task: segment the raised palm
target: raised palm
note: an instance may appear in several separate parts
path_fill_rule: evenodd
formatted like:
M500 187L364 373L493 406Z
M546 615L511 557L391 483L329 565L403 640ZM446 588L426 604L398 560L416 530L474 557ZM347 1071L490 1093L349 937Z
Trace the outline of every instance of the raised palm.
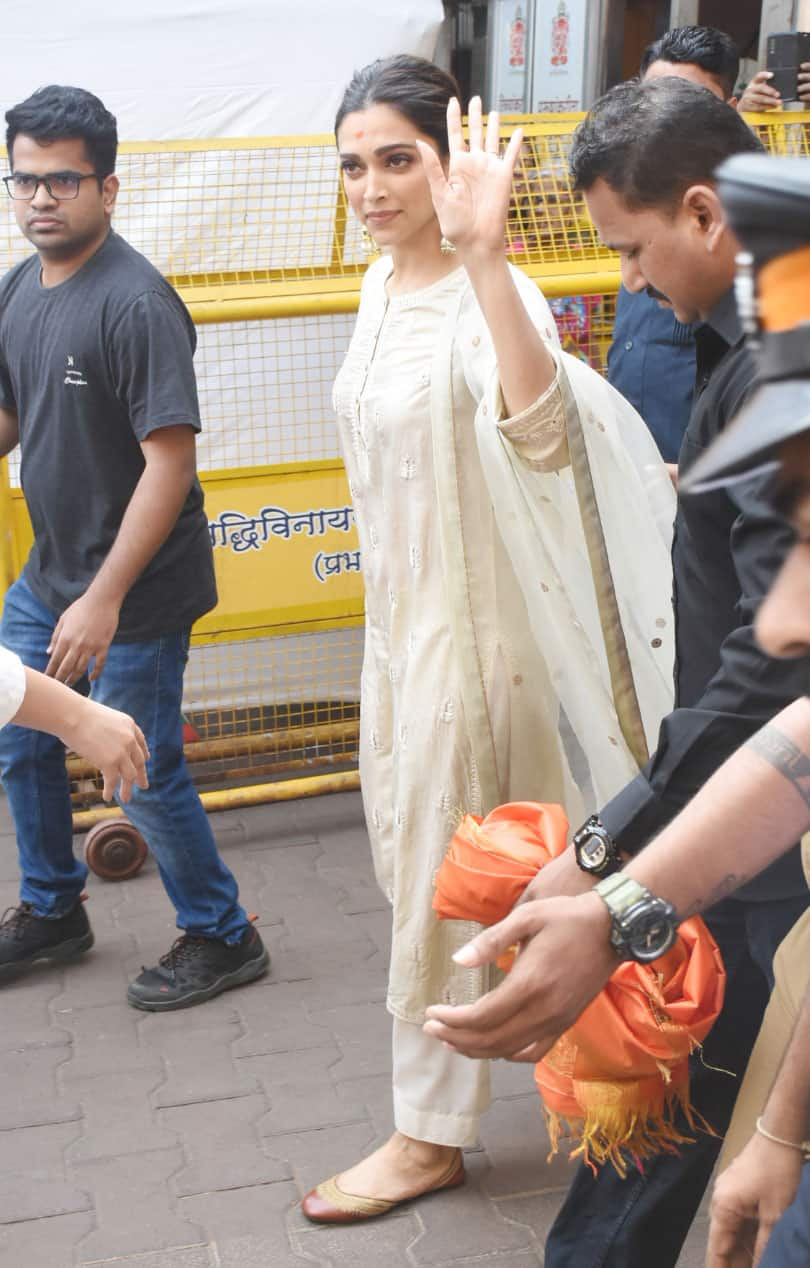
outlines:
M450 155L446 174L434 150L420 141L419 148L442 234L461 251L476 248L502 250L514 171L522 140L520 128L513 134L504 153L500 155L499 118L496 112L489 113L485 135L480 97L473 97L469 105L469 146L465 142L462 131L460 104L455 98L450 101L447 112L448 139Z

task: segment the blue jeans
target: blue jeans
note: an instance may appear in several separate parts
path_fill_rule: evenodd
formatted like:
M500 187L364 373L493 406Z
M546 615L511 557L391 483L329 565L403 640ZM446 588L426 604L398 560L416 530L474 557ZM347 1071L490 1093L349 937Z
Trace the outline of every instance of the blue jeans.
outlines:
M800 1184L794 1201L774 1228L760 1264L760 1268L806 1268L810 1261L810 1164L805 1164L802 1170Z
M249 923L239 903L236 880L220 858L204 809L190 779L183 752L181 704L183 674L188 655L189 635L187 631L144 642L112 643L101 677L91 685L86 678L77 687L95 700L131 714L142 728L150 751L148 791L134 788L131 802L123 809L143 836L156 860L165 889L177 912L179 929L235 943ZM87 867L73 854L71 808L63 744L49 734L11 725L0 729L0 776L14 818L22 877L21 901L31 903L36 915L58 917L75 905L87 877ZM47 650L57 619L33 594L23 576L5 594L0 634L0 642L18 654L27 666L43 671L48 661Z
M722 952L727 976L724 1008L702 1048L690 1061L691 1102L718 1134L692 1133L681 1114L679 1124L684 1133L693 1137L695 1143L682 1147L679 1155L661 1154L645 1163L643 1172L631 1163L624 1181L609 1163L601 1167L595 1176L581 1163L545 1246L544 1268L675 1268L680 1250L708 1183L728 1125L736 1096L773 985L772 959L778 945L810 902L810 893L765 903L728 899L714 907L705 918Z

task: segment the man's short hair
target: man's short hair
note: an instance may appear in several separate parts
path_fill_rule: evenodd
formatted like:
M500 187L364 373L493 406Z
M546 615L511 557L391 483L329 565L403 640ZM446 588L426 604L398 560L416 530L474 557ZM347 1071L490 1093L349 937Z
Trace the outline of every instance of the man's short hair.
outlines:
M692 25L686 25L671 30L647 47L642 56L639 74L643 78L652 63L656 61L696 65L717 81L726 101L733 95L739 72L739 51L732 39L725 33L713 27Z
M631 80L615 86L596 102L574 134L569 162L572 180L576 190L587 191L600 177L634 210L642 208L676 208L688 187L713 181L715 169L724 159L741 152L763 152L763 146L738 113L709 90L675 75L642 82Z
M96 96L81 88L51 85L39 89L24 101L14 106L6 112L6 143L9 162L13 167L13 142L19 134L27 135L42 144L62 140L79 139L83 141L88 159L100 181L115 171L118 138L116 119Z

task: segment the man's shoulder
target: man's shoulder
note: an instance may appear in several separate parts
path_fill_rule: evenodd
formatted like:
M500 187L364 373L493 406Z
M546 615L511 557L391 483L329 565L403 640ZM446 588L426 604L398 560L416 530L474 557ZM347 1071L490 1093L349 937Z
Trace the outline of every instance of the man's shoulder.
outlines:
M34 253L15 265L0 278L0 302L7 302L19 288L31 279L37 276L38 256Z
M151 291L168 294L180 302L179 296L159 270L150 260L118 234L113 231L99 254L99 266L106 285L114 287L124 297L134 298L143 293Z

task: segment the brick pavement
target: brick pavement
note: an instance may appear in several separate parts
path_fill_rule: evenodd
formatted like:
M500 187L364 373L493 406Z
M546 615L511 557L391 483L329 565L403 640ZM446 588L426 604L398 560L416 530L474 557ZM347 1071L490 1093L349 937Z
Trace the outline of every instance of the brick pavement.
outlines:
M463 1190L432 1198L374 1224L335 1230L307 1225L296 1202L311 1185L368 1151L391 1132L389 1026L383 1003L390 917L373 880L358 795L343 795L214 815L214 831L274 958L267 978L195 1009L161 1016L138 1013L124 1003L125 984L142 963L152 963L174 939L173 915L151 860L132 881L111 885L91 876L88 886L96 946L83 960L65 968L45 968L4 988L0 997L0 1268L344 1268L435 1268L466 1265L535 1268L570 1171L562 1158L547 1166L543 1127L528 1068L499 1063L494 1068L494 1103L482 1126L481 1143L467 1158L469 1181ZM7 810L0 799L0 910L17 901L15 854ZM682 1256L680 1268L700 1268L705 1244L705 1219L700 1219Z

